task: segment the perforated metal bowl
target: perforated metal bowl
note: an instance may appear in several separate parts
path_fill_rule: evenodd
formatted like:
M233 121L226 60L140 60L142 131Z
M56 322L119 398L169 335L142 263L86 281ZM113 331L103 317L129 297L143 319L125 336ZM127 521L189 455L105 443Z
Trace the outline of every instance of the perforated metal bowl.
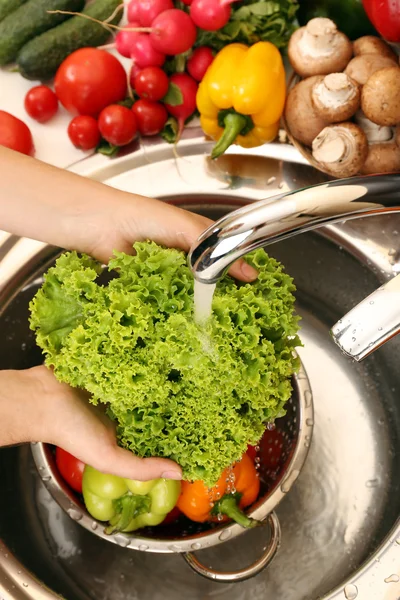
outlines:
M274 510L298 478L307 456L313 432L313 405L311 389L308 378L303 365L293 379L293 394L287 404L287 414L276 421L276 427L282 434L283 445L278 464L271 469L261 462L259 473L262 484L259 497L247 513L262 522L266 528L266 546L261 557L251 565L235 572L222 572L203 566L194 555L193 551L208 548L228 541L247 531L238 524L196 525L183 518L173 525L147 528L138 533L126 534L106 534L104 523L93 519L86 510L82 498L73 492L66 484L58 472L55 462L53 450L50 446L40 443L32 444L33 458L42 480L52 496L71 518L98 537L127 548L141 551L161 553L180 553L190 566L200 574L211 579L225 582L244 580L256 575L271 562L279 547L281 535L279 522ZM268 448L268 437L266 433L263 446L267 453L273 451L272 446Z

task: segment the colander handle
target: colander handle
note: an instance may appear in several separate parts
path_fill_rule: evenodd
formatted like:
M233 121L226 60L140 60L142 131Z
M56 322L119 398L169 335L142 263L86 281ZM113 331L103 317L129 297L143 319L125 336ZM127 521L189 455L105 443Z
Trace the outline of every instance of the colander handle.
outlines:
M197 573L208 579L218 582L227 583L232 583L246 580L255 576L270 564L279 548L281 540L281 527L277 515L272 511L266 518L266 523L269 524L271 531L271 537L268 545L260 558L249 566L237 571L218 571L203 565L192 552L184 553L182 555L187 564Z

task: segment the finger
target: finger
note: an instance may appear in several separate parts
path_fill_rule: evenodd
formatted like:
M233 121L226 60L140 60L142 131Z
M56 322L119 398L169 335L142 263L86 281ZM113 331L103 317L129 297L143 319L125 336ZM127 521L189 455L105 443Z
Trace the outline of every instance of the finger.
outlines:
M115 446L102 453L100 458L98 454L87 458L90 465L101 472L129 479L144 481L160 478L173 479L178 480L182 479L182 472L180 467L172 460L161 458L140 458L134 455L131 451Z

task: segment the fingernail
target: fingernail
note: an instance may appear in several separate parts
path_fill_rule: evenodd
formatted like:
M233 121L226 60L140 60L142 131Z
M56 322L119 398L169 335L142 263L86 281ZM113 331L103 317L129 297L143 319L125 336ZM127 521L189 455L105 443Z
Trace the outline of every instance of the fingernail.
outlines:
M246 279L253 280L257 278L258 274L257 270L255 269L250 265L244 261L243 262L241 268L242 273Z
M182 475L180 472L176 471L167 471L162 473L161 478L177 480L181 480L182 479Z

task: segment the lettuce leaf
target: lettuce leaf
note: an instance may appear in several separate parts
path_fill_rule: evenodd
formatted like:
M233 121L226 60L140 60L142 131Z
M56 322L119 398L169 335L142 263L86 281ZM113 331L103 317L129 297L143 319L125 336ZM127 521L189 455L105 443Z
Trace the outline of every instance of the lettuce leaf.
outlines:
M172 458L180 464L186 480L203 479L208 486L214 484L224 468L240 458L249 443L257 444L267 423L284 414L284 407L291 394L291 377L298 365L292 351L300 342L298 336L298 318L294 313L294 283L278 262L259 249L245 258L260 271L258 280L251 284L240 284L227 276L218 284L213 301L213 315L205 329L200 329L193 321L193 278L183 252L163 248L150 241L134 244L135 256L117 252L108 267L116 275L104 286L97 280L102 266L85 255L79 256L73 252L62 255L47 273L42 287L31 302L30 326L35 332L38 345L44 350L46 365L53 367L57 379L90 391L92 403L107 403L109 416L116 421L119 443L140 456L162 456Z

